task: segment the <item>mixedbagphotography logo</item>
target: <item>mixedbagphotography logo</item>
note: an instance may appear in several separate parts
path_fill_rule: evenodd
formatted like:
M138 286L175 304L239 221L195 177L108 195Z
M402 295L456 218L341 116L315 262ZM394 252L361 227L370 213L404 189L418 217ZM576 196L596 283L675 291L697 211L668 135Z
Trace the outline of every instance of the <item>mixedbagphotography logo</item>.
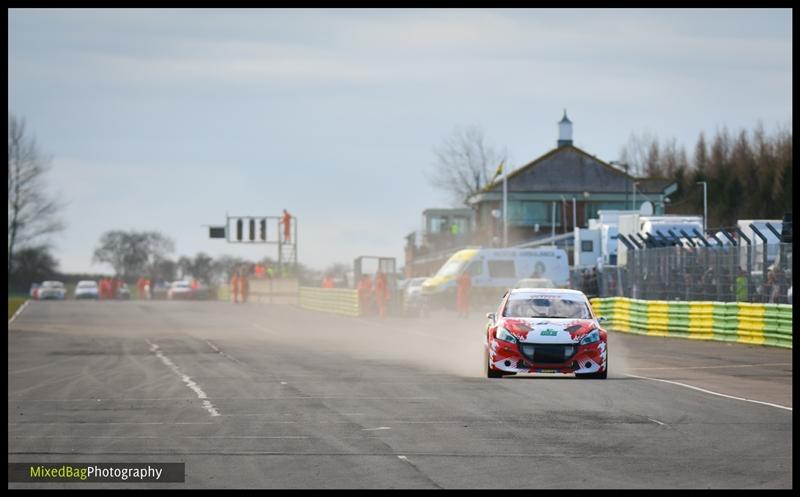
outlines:
M118 482L122 483L141 482L185 482L185 463L8 463L8 482L23 483L32 483L55 482L59 483L78 482Z

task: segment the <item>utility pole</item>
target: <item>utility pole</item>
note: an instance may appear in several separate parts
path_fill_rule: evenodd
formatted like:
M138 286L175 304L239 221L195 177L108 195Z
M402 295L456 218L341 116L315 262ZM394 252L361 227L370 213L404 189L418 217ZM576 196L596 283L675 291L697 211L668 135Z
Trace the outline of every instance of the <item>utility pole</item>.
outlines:
M503 248L506 248L508 245L508 225L507 202L507 175L505 171L503 171Z
M707 233L707 181L700 181L696 184L703 184L703 202L704 210L703 221L703 225L704 233Z

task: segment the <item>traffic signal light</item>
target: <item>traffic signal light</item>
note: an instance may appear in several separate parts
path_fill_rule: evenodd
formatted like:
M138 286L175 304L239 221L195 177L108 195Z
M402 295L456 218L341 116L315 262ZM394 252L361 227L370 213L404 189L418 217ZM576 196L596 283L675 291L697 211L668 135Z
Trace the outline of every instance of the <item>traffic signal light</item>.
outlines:
M237 239L238 241L242 241L243 237L243 220L238 218L237 223Z
M260 240L265 241L266 241L266 219L261 219L260 222Z
M255 238L255 220L250 218L249 223L249 240L254 242Z

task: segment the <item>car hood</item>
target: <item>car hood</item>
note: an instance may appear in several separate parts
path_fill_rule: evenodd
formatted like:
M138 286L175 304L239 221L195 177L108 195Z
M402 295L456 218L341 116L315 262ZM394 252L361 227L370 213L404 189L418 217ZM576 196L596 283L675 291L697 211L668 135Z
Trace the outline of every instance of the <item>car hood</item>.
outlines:
M522 343L535 343L568 344L578 342L588 333L597 327L596 321L589 319L558 319L536 318L505 318L498 324L504 327Z

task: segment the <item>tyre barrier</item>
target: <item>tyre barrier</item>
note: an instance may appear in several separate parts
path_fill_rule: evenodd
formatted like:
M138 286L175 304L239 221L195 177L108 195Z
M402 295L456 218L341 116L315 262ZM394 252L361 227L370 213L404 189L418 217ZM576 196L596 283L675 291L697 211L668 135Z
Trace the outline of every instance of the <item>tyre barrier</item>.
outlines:
M359 316L360 312L358 294L358 290L345 289L304 287L299 287L299 303L301 307L309 309L330 312L352 316Z
M687 301L653 301L633 299L622 297L594 298L589 300L596 315L607 317L606 326L611 330L651 336L665 336L704 340L712 340L792 348L792 306L785 304L758 304L734 302Z

